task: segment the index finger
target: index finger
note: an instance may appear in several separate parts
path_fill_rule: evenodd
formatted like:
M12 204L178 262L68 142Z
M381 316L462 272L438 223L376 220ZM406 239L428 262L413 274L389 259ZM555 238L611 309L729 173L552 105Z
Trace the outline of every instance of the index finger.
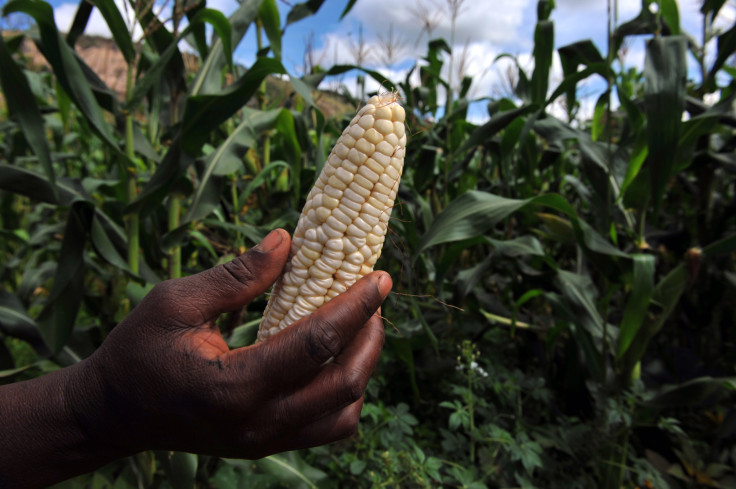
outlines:
M374 314L390 291L392 283L388 274L384 272L373 272L357 282L345 292L336 297L313 313L290 326L268 340L247 348L230 352L231 360L237 362L241 356L245 361L245 350L252 354L258 351L259 367L272 374L270 381L283 387L285 382L294 382L314 375L327 360L338 355L353 339L357 333Z

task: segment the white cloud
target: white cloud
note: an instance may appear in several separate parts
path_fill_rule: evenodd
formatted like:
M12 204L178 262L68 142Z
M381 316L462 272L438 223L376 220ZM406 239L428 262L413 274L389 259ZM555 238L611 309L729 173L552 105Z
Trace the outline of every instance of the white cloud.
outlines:
M447 0L417 0L413 2L399 2L395 0L373 0L364 2L357 2L349 17L354 20L362 23L369 32L385 33L388 24L393 24L396 30L401 33L413 44L418 37L426 38L420 12L424 12L425 16L437 21L432 37L441 37L450 42L451 32L451 19L447 7ZM499 45L519 41L518 33L525 20L525 14L533 0L518 0L511 2L504 2L502 7L497 0L464 0L456 20L455 42L461 46L467 39L471 42L483 40Z

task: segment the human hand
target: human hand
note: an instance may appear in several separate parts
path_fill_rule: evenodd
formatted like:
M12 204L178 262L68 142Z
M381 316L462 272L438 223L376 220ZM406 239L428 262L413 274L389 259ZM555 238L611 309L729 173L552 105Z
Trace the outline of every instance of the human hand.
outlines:
M88 360L79 381L71 383L71 397L95 392L86 401L93 407L77 418L90 437L120 453L133 453L146 449L164 449L242 458L259 458L273 453L323 444L350 436L356 431L365 387L377 363L384 340L383 322L376 313L392 285L386 272L373 272L323 307L267 341L230 351L215 323L220 314L239 309L266 290L281 273L290 249L290 238L284 230L272 231L258 247L226 264L192 276L159 284L109 335L101 347Z

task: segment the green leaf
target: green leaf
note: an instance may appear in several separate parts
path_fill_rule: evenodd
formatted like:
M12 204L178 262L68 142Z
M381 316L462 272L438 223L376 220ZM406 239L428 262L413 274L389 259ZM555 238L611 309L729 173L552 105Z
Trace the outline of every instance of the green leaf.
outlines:
M605 128L605 117L608 104L609 92L605 91L598 99L595 106L591 130L591 139L596 142L601 136Z
M593 64L579 71L576 70L577 66L575 64L575 71L571 69L570 74L566 74L565 77L545 103L545 108L563 94L567 96L566 103L568 106L568 111L572 111L576 102L576 91L577 83L595 74L597 74L604 78L609 74L610 70L606 63L602 62Z
M420 253L431 246L439 244L471 238L482 234L509 215L525 206L531 199L521 200L510 199L479 191L469 191L453 201L437 216L429 230L422 237L416 253Z
M33 328L37 328L37 325L35 321L23 311L18 310L4 305L0 305L0 323L3 327L16 326L20 325L20 327Z
M357 1L358 0L349 0L345 8L341 14L340 19L341 20L350 12Z
M713 378L711 377L700 377L677 385L669 386L662 388L658 392L648 395L645 401L645 405L661 408L667 408L687 406L697 406L707 401L712 401L720 399L728 395L732 395L736 389L736 377Z
M215 94L222 90L223 82L222 72L228 59L232 56L232 52L227 53L223 42L219 37L214 43L195 78L189 91L190 95ZM257 16L262 0L242 0L237 9L229 18L231 29L231 38L230 47L227 51L231 51L236 48Z
M673 269L657 284L652 292L650 310L654 317L647 320L645 327L640 327L629 347L621 359L622 369L625 376L641 360L652 337L659 331L666 320L672 313L689 283L689 274L684 262ZM736 252L736 233L717 241L703 248L699 259L704 260L724 254Z
M257 189L274 170L279 169L289 169L290 165L284 161L276 160L278 161L273 161L261 169L261 170L248 184L243 192L238 196L238 205L243 206L252 193Z
M169 462L171 470L170 475L170 481L173 489L194 489L195 485L195 480L198 463L198 456L194 454L182 452L172 452L169 458Z
M350 465L349 469L352 475L358 476L358 475L362 474L368 464L365 461L361 460L353 460Z
M154 174L142 190L137 199L128 206L127 212L142 212L144 216L156 210L168 193L170 187L186 170L200 151L212 131L243 107L253 95L267 75L274 73L285 73L283 66L276 60L269 58L260 58L243 77L217 95L204 95L190 96L186 103L180 131Z
M604 321L599 312L596 306L596 295L597 291L595 286L589 277L559 269L557 273L558 288L577 312L578 323L584 326L594 339L599 339L603 338Z
M626 192L639 173L645 161L648 154L648 148L646 135L642 132L640 133L630 156L624 180L620 189L619 199L623 199Z
M175 54L180 54L178 48L178 42L171 42L160 54L154 63L148 67L144 75L136 83L125 105L128 110L136 110L143 99L155 85L159 83L161 78L170 65ZM232 68L232 58L231 43L232 31L229 21L221 12L211 9L204 8L199 10L190 23L179 36L179 40L184 38L191 32L205 22L211 24L219 37L217 41L223 43L227 62Z
M55 175L50 152L46 138L44 122L35 98L24 75L12 58L6 46L2 36L0 36L0 81L3 93L10 96L4 97L10 116L15 118L23 135L44 169L48 183L49 189L55 200L57 201L58 195L55 183Z
M329 70L319 73L317 73L304 77L304 81L309 85L314 87L318 86L325 77L339 75L354 70L360 71L367 74L377 81L382 88L389 91L398 90L398 85L393 82L377 71L354 65L334 65Z
M592 251L613 256L627 257L627 255L611 245L584 221L579 219L576 212L560 195L548 194L521 200L510 199L479 191L470 191L451 202L435 219L431 226L422 237L416 253L420 253L431 246L470 238L482 235L512 213L530 204L547 206L565 214L571 219L578 242Z
M210 133L214 129L242 108L251 98L267 75L276 74L285 74L286 70L278 61L271 58L259 58L244 75L233 84L222 90L216 95L195 95L188 98L185 106L181 131L181 145L190 155L196 155Z
M64 233L64 237L52 288L48 299L37 320L41 334L46 344L52 353L59 353L66 343L74 326L77 314L82 301L85 289L84 284L84 254L87 235L90 228L93 214L93 208L91 202L77 201L72 204Z
M686 56L687 41L685 37L676 36L674 37L656 37L647 42L644 76L646 81L645 94L645 109L647 121L648 144L649 148L647 165L649 169L652 202L657 209L671 178L674 176L674 165L679 139L682 116L685 104L685 88L687 63Z
M680 35L680 19L678 6L676 0L660 0L659 7L661 10L661 16L669 28L670 34L674 36Z
M206 59L209 53L209 47L207 41L207 35L205 25L200 23L192 28L190 33L187 37L187 42L192 46L196 47L200 60ZM190 24L200 10L206 8L206 2L201 0L188 7L187 6L185 14ZM227 41L231 41L230 37Z
M135 49L127 26L118 7L113 0L94 0L94 5L99 11L105 20L115 41L116 45L125 59L126 63L130 64L135 62Z
M289 74L289 78L291 83L295 90L309 105L314 107L315 105L309 86L305 82L300 79L293 76Z
M607 68L603 58L594 43L590 40L585 40L564 46L558 49L560 59L564 77L563 82L555 91L555 95L549 99L548 104L564 92L566 95L566 103L568 110L568 114L571 114L576 104L577 94L577 82L582 79L578 70L579 65L585 65L589 70L590 65L600 65L603 69ZM565 85L562 90L563 83Z
M631 289L620 328L617 351L617 359L620 359L629 347L645 318L654 287L655 260L652 255L637 254L632 256L633 262L633 281L631 285Z
M87 0L83 0L79 2L72 25L69 29L66 39L67 44L73 47L76 43L77 39L83 34L93 10L94 5Z
M280 24L280 18L278 9L275 0L263 0L260 6L258 16L269 41L271 50L275 59L281 61L281 40L282 34Z
M186 35L192 27L206 22L212 26L214 31L218 36L218 40L222 43L224 56L230 69L233 70L233 61L232 28L230 22L221 11L213 9L205 8L198 11L185 31L180 35L180 39Z
M298 452L287 452L278 455L274 455L258 460L245 462L251 465L255 465L261 470L267 473L275 475L282 486L286 486L298 488L305 487L311 489L317 489L318 487L315 483L326 479L327 475L323 471L311 466L305 462Z
M11 166L4 163L0 163L0 189L20 195L23 195L37 202L44 202L63 205L69 205L76 196L76 192L61 183L57 182L56 186L57 194L55 195L54 188L45 177L38 173L15 166Z
M494 135L505 128L516 119L536 110L536 106L527 105L519 108L506 111L494 116L488 121L471 133L467 140L463 144L458 151L461 153L476 146L487 144Z
M701 7L701 12L704 14L710 14L714 19L716 15L717 16L720 10L726 2L726 0L704 0Z
M537 216L543 221L549 232L551 238L563 244L570 245L575 244L576 240L575 231L571 222L554 214L542 213L537 213Z
M112 265L132 275L137 276L129 267L127 261L117 250L96 214L91 224L90 235L91 241L98 254L106 261Z
M124 157L114 137L111 129L97 103L87 80L78 62L74 52L63 40L55 25L52 7L41 0L11 0L5 6L3 10L4 15L16 12L22 12L34 18L40 34L44 55L51 66L60 84L73 102L80 110L91 127L102 139L106 143L121 156Z
M703 84L710 91L715 91L715 85L716 75L726 62L736 50L736 24L726 32L718 36L717 44L718 50L717 56Z
M552 62L552 56L554 48L554 25L553 21L547 20L539 20L535 28L534 41L534 69L531 81L531 101L535 104L543 104L547 97L547 91L549 83L549 75Z
M314 14L317 12L324 2L324 0L309 0L304 2L294 5L287 15L286 27L287 26Z

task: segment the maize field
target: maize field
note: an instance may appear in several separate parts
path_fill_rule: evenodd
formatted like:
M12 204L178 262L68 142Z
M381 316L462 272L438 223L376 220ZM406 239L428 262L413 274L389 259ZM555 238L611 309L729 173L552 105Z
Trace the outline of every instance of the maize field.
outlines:
M25 15L30 28L1 32L0 60L0 384L30 379L87 358L158 282L200 272L242 254L279 226L293 234L290 262L271 293L219 322L229 348L240 348L268 338L330 300L374 268L390 272L395 286L380 310L386 325L386 345L366 392L358 435L340 442L251 461L152 450L113 463L56 487L133 489L328 488L736 488L736 81L736 26L715 29L713 21L733 6L722 0L703 0L698 12L684 12L676 0L643 0L637 14L623 18L610 7L605 46L588 39L557 45L554 0L537 0L529 63L507 53L494 61L512 67L505 91L475 94L473 77L459 76L460 42L433 36L407 72L375 69L369 63L315 65L301 74L285 67L282 42L286 28L319 14L323 1L290 4L267 0L242 0L228 17L201 0L175 1L172 20L134 0L134 30L113 1L80 2L68 33L59 31L51 5L41 0L7 0L2 7L3 20ZM124 94L111 90L75 52L93 11L103 16L126 67ZM37 46L47 64L33 68L23 53L25 43ZM702 18L702 33L687 33L682 26L685 14ZM643 48L637 64L624 64L624 54L638 41ZM255 56L246 64L235 51L250 38ZM334 0L345 16L357 2Z

